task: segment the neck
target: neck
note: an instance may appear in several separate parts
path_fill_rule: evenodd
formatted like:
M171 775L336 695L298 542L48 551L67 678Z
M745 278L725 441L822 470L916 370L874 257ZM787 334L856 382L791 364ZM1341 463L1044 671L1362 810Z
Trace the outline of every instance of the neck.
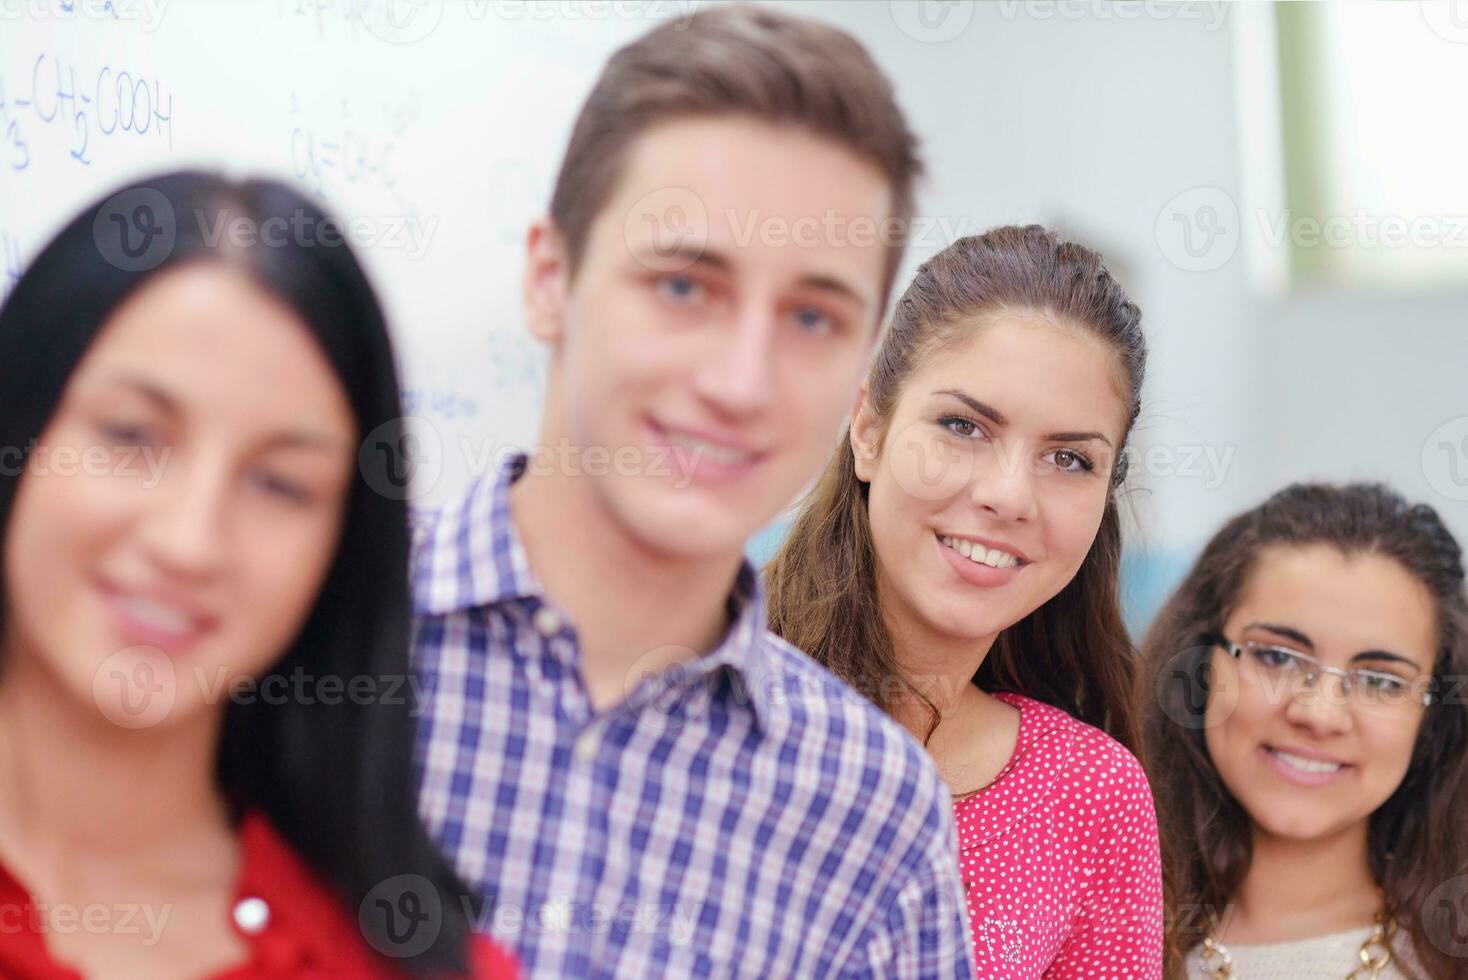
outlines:
M942 722L973 702L978 690L972 681L992 648L998 634L976 639L939 633L918 617L883 598L896 595L895 591L884 587L883 574L878 570L878 600L897 664L903 675L938 711L940 728L934 731L930 751L939 751L941 744ZM893 716L921 741L927 735L932 719L931 711L922 701L907 695L904 701L894 705Z
M1367 826L1365 820L1326 838L1303 840L1281 837L1255 826L1250 868L1219 930L1223 936L1234 935L1238 942L1281 942L1344 931L1370 924L1382 904L1382 895L1370 872L1367 856Z
M34 657L21 656L12 644L0 658L5 668L0 678L0 840L9 854L25 854L32 865L48 871L70 867L87 858L144 863L201 834L215 834L228 824L227 808L213 773L223 711L200 711L193 717L133 731L117 726L69 690Z
M510 511L536 577L556 603L570 615L578 632L581 672L595 707L602 709L622 701L640 679L677 663L689 661L715 648L727 629L726 602L743 560L742 551L710 558L674 556L652 550L609 515L586 477L555 471L537 473L532 467L517 480L510 490Z

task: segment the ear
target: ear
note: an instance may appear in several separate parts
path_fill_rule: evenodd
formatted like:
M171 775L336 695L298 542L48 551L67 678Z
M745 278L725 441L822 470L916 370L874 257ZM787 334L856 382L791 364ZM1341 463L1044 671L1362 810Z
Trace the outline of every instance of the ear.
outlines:
M548 216L532 223L526 238L526 260L523 284L523 293L527 323L532 334L548 346L556 347L563 337L566 305L569 292L569 265L564 239L560 231Z
M867 398L867 382L863 380L856 395L850 432L850 444L853 452L855 473L861 482L870 483L874 476L878 457L879 426L869 406Z

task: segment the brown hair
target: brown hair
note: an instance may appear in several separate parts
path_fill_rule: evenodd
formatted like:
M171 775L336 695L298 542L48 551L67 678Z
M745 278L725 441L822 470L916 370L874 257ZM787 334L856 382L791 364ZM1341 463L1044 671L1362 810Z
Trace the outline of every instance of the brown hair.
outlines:
M859 42L845 32L814 20L741 4L705 10L665 23L616 52L608 62L577 117L553 192L550 213L566 242L570 271L578 269L592 224L614 192L630 147L640 135L659 123L696 116L745 115L769 122L799 126L836 142L879 169L890 181L893 212L881 237L889 246L881 300L884 306L902 256L914 204L914 186L922 171L916 140L897 105L891 85Z
M1468 960L1451 957L1430 940L1452 934L1449 908L1427 906L1429 894L1446 880L1468 870L1468 704L1455 689L1442 698L1444 681L1468 676L1468 612L1461 549L1431 506L1407 504L1400 495L1378 484L1294 484L1227 523L1209 542L1179 588L1159 613L1143 643L1145 668L1137 686L1143 724L1143 755L1158 804L1170 899L1169 960L1174 963L1200 942L1241 886L1251 860L1251 821L1223 783L1206 749L1203 720L1214 634L1221 630L1264 549L1326 544L1348 555L1371 552L1395 561L1429 590L1436 605L1440 646L1432 680L1439 697L1427 710L1409 768L1398 790L1369 817L1369 866L1415 955L1431 977L1448 980L1468 978Z
M967 342L987 314L1008 310L1036 312L1104 339L1116 353L1127 401L1125 437L1137 417L1146 356L1139 311L1104 267L1098 254L1035 225L1003 227L959 240L923 264L899 300L868 377L867 403L885 435L904 382L926 358ZM880 611L874 550L867 511L867 484L857 478L848 432L806 499L786 540L767 568L770 628L851 683L890 714L899 697L912 698L931 709L929 737L938 722L933 703L902 674ZM1136 654L1124 626L1118 595L1120 524L1115 490L1125 476L1125 457L1119 445L1112 487L1095 541L1075 577L1054 598L1003 632L973 681L984 689L1015 692L1052 704L1104 730L1131 749L1135 743L1130 696Z

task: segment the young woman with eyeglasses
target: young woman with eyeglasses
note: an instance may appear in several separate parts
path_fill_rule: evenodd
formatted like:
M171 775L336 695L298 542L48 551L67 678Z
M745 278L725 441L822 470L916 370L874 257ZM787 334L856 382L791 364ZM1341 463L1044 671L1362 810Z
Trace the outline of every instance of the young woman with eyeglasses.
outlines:
M1145 761L1157 796L1168 864L1170 943L1190 978L1329 977L1459 980L1468 976L1468 936L1457 919L1468 890L1468 710L1454 683L1468 675L1468 613L1461 549L1434 510L1377 485L1293 485L1222 527L1159 615L1142 646L1146 663L1140 689Z

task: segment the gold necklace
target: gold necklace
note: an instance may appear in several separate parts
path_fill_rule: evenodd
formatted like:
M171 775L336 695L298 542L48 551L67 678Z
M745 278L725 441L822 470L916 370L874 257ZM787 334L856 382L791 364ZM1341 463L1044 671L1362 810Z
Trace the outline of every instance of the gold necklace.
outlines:
M1396 932L1395 919L1383 911L1376 914L1372 932L1358 950L1359 963L1346 975L1344 980L1378 980L1383 969L1392 961L1390 944ZM1225 946L1217 941L1210 932L1203 941L1200 963L1206 976L1214 980L1239 980L1233 969L1233 962Z

